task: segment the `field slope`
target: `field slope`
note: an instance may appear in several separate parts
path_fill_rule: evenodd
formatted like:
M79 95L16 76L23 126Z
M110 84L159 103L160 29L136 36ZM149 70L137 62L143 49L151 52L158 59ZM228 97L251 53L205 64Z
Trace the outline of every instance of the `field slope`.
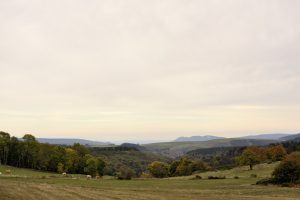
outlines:
M258 186L253 184L260 178L269 176L276 164L265 164L256 166L253 171L249 171L246 167L233 169L220 172L209 172L200 174L205 179L199 180L192 180L193 176L187 177L163 179L139 179L124 181L111 179L87 180L83 176L71 177L62 177L58 173L54 177L52 173L46 173L21 169L12 168L12 175L0 175L0 199L6 200L21 199L19 200L44 199L48 200L61 199L91 199L105 199L103 200L118 199L127 200L131 199L136 200L140 199L159 200L183 200L187 199L194 200L204 199L202 200L227 199L237 200L244 199L277 200L288 200L299 199L300 193L299 188L288 188L272 186ZM208 180L204 177L211 175L225 175L229 178L221 180ZM252 173L257 174L257 178L250 177ZM241 178L238 179L231 178L237 175ZM8 167L1 167L2 171Z

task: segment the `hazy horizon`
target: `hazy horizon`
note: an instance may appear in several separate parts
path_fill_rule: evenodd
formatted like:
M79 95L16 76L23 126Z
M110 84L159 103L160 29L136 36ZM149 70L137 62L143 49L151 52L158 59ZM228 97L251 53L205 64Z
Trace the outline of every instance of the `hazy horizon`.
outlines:
M219 0L205 1L190 0L186 1L177 0L145 1L141 0L87 1L57 1L18 0L0 2L0 129L19 137L29 132L39 138L79 138L103 141L130 140L170 140L181 136L204 135L231 137L269 133L298 133L300 129L300 25L299 1L292 0L280 1L257 0L249 1L234 0L226 1Z

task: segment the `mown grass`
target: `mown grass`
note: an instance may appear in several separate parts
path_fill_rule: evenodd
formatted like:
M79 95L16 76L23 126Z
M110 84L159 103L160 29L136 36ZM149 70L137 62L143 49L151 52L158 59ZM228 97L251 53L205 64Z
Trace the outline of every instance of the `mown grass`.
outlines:
M6 171L6 170L10 170L12 176L25 177L33 177L50 176L59 176L59 174L55 173L46 172L42 171L34 170L29 169L19 168L8 166L0 165L0 171L4 176Z
M36 170L21 168L14 167L10 166L0 165L0 171L2 174L2 178L3 176L14 177L33 178L47 177L58 178L63 177L62 174L52 172L48 172ZM85 177L84 175L76 174L68 174L69 177ZM10 170L11 172L11 174L10 175L6 174L6 170Z
M252 172L245 167L218 172L208 172L199 174L205 179L197 180L191 180L192 176L188 177L161 179L145 179L123 180L111 180L107 179L93 180L87 180L82 176L78 176L76 179L68 177L64 178L59 178L52 176L45 178L41 178L42 172L20 169L16 169L15 173L25 173L27 177L23 176L0 176L0 199L80 199L145 199L178 200L189 199L193 200L204 199L231 199L236 200L240 199L283 200L299 199L300 195L300 188L288 188L273 186L258 186L254 184L261 177L269 176L276 164L269 164L257 165ZM204 178L210 175L225 175L229 177L221 180L208 180ZM257 178L250 177L250 173L257 173ZM239 179L234 179L233 176L239 176ZM37 175L29 176L31 173Z

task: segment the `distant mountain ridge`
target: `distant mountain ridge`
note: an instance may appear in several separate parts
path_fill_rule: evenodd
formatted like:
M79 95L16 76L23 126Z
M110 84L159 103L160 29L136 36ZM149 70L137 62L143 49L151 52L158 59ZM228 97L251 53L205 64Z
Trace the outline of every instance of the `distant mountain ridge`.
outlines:
M224 137L215 136L211 135L206 135L202 136L198 136L184 137L180 137L174 140L174 142L182 142L197 141L207 141L217 139L224 139Z
M238 137L235 138L247 139L270 140L278 140L283 141L295 138L300 137L300 133L298 134L277 133L272 133L270 134L264 134L250 135ZM199 141L206 141L218 139L225 139L225 137L216 136L210 135L206 135L202 136L198 136L184 137L179 137L172 142L182 142Z
M245 136L240 138L256 139L265 139L276 140L280 140L280 138L290 136L293 134L277 133L273 133L271 134L265 134L251 135Z
M279 138L279 140L284 141L290 141L295 140L299 141L300 139L300 133L296 134L290 135L283 137Z
M37 139L40 143L44 143L60 145L73 145L74 143L78 143L82 145L97 146L101 146L112 145L112 143L106 142L95 141L82 139L64 138L37 138Z

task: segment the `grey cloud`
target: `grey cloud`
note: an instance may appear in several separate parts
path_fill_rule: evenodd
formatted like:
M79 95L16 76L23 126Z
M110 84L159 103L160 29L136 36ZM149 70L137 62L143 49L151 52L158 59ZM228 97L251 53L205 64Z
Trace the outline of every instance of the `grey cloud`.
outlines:
M299 55L300 48L299 1L293 0L282 1L278 0L270 1L265 0L243 1L238 0L224 1L169 0L157 1L78 1L0 1L0 110L11 115L0 115L1 127L18 132L24 128L31 130L30 126L40 123L39 129L54 135L56 131L47 122L55 116L61 121L57 127L71 134L73 130L62 122L70 118L69 113L77 120L82 119L80 127L84 131L85 121L105 120L107 116L96 114L103 112L114 113L108 118L113 122L122 124L118 130L111 127L94 124L89 130L94 138L98 132L114 132L116 137L125 137L120 133L139 132L155 119L162 119L155 132L172 132L171 124L178 122L174 119L185 115L182 127L201 132L208 130L201 125L224 127L224 132L234 131L223 124L218 117L214 117L216 107L222 113L231 106L269 107L274 109L264 116L273 115L278 108L293 106L295 116L299 116L300 93L298 87L300 83L300 60ZM29 116L44 115L41 123L35 117L31 125L21 120L18 113L24 113ZM192 113L203 109L214 123L210 124L203 120L202 113ZM134 128L134 124L126 125L126 121L134 117L137 129ZM200 125L188 121L189 117L198 119ZM18 119L19 127L12 126L14 120L13 115ZM275 120L286 121L291 118L279 117ZM166 126L162 125L164 120L169 120ZM248 123L244 131L251 129ZM283 123L281 128L286 129L287 125ZM120 113L128 113L127 117Z

